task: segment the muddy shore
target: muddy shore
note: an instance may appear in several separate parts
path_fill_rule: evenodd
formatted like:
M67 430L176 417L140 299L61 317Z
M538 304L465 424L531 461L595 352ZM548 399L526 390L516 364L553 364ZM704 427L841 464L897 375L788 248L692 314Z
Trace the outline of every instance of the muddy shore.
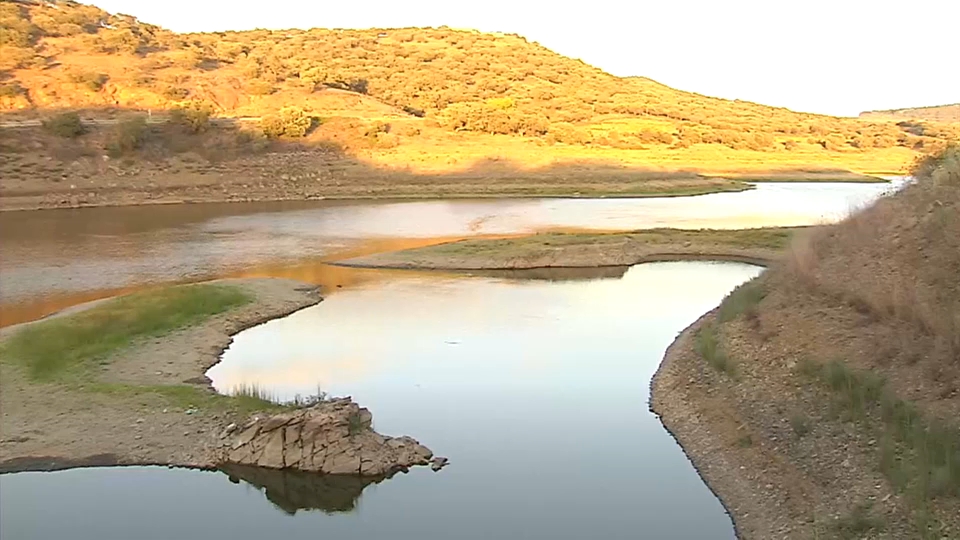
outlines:
M138 342L112 356L109 367L101 370L94 382L133 390L120 392L93 391L58 383L33 381L16 365L0 361L0 472L61 469L81 466L158 465L209 468L222 464L231 448L242 447L235 440L243 435L243 448L251 448L249 459L234 462L255 464L270 457L263 450L272 434L270 424L277 424L278 411L251 412L219 404L205 372L217 362L235 334L245 329L294 312L322 301L317 287L290 279L224 279L216 282L238 288L253 298L250 302L162 337ZM364 429L351 444L372 441L380 444L391 441L365 429L369 424L369 413L353 404L340 401L322 405L316 412L304 409L281 413L307 421L323 415L323 429L346 426L345 414L366 414ZM212 399L193 404L156 389L173 387L210 393ZM319 459L308 470L322 470L333 464L342 469L351 467L354 456L331 455L328 464ZM0 330L0 338L5 339L32 322ZM83 308L93 308L99 301L59 316L80 315ZM282 459L276 468L297 465ZM280 448L280 455L290 454L292 440L287 448ZM351 470L361 473L359 464ZM413 441L404 437L393 441Z

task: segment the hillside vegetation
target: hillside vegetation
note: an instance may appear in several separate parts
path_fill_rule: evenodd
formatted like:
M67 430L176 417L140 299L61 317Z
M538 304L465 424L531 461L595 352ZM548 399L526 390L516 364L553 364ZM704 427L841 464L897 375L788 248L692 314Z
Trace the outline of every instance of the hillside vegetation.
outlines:
M870 120L920 120L940 122L960 122L960 103L946 105L897 109L869 111L860 113L860 118Z
M733 515L750 537L767 538L786 524L797 538L960 538L960 335L960 162L960 148L923 161L915 172L918 182L838 225L817 229L796 243L786 261L727 297L716 314L701 323L690 346L701 360L686 362L673 377L717 434L712 450L689 438L679 423L680 440L698 461L715 452L730 454L742 470L765 470L763 477L727 472L707 473L726 502L753 517ZM672 407L665 387L659 398L660 409Z
M0 142L5 195L56 194L57 205L76 194L51 182L79 173L98 199L90 204L123 203L103 200L104 190L122 190L131 177L155 174L154 185L192 186L197 182L168 171L196 168L244 176L242 184L258 184L263 177L244 172L250 164L222 171L223 163L284 152L292 161L263 166L278 177L318 171L358 187L347 191L284 186L279 196L418 195L431 192L419 175L466 175L478 178L509 178L513 186L445 190L447 194L544 193L524 187L530 178L566 184L550 193L601 193L592 179L583 186L569 185L571 179L627 174L637 170L655 174L682 171L726 176L778 176L789 179L864 179L849 172L900 174L920 151L931 151L960 138L960 124L919 121L892 123L808 114L746 102L718 99L676 90L642 77L619 78L516 36L439 28L348 30L325 29L178 34L153 25L71 1L0 0L0 128L10 133ZM419 188L413 189L367 189L364 178L387 175ZM632 179L608 192L625 194L664 193L674 190L640 186ZM704 179L674 191L679 194L714 190ZM121 168L125 179L96 180ZM102 156L122 157L124 165L101 163ZM201 200L177 191L175 200Z

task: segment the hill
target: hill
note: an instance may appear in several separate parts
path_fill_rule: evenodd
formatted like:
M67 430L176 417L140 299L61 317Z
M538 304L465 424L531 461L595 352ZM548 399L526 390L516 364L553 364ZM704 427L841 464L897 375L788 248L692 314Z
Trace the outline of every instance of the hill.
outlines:
M143 162L146 146L153 161L185 158L206 167L261 153L300 153L287 176L299 175L299 168L330 171L332 156L347 158L343 167L331 169L354 183L370 176L398 176L419 187L410 193L429 193L429 186L417 175L466 175L478 178L515 178L514 192L540 193L522 186L531 175L546 183L590 173L597 178L640 168L647 173L683 171L730 177L784 174L788 178L856 178L856 173L899 173L920 152L942 147L945 141L960 139L960 125L924 121L904 125L807 114L741 101L724 100L680 91L641 77L620 78L516 36L439 28L348 30L325 29L177 34L126 15L113 15L91 6L68 1L2 0L0 8L0 129L27 129L46 119L48 130L7 138L3 176L18 179L1 186L7 195L55 193L62 198L74 195L36 179L58 168L75 167L92 177L112 173L81 158L102 153L117 130L110 126L138 114L156 125L185 118L198 135L185 145L179 135L126 127L125 159L138 161L139 176L150 170L160 176L182 164L162 167ZM663 192L631 183L609 192L631 194ZM710 181L676 190L685 193L711 191ZM560 193L598 192L588 185L561 188ZM79 120L50 119L67 110L80 112ZM407 195L408 191L371 189L370 194ZM176 178L153 183L191 185L192 180ZM92 185L98 192L124 181ZM507 194L512 191L492 186L484 192ZM318 152L323 155L307 161L303 152ZM320 188L316 196L338 196ZM476 194L476 189L443 193ZM48 157L64 166L50 168Z
M860 118L870 120L922 120L940 122L960 122L960 103L946 105L897 109L870 111L866 111L859 114Z
M919 164L916 184L837 225L817 229L794 245L789 259L732 293L718 309L687 330L672 347L654 383L654 406L730 510L745 538L960 538L960 328L960 148Z

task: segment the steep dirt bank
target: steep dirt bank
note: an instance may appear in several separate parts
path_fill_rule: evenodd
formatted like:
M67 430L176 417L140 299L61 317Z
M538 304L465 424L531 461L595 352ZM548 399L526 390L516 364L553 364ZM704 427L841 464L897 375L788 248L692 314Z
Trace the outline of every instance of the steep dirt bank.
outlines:
M469 239L424 247L376 254L339 261L337 265L372 268L451 270L517 270L551 268L590 268L633 265L638 263L683 260L727 260L765 266L780 256L794 234L805 229L800 227L733 230L698 230L656 229L626 233L598 233L590 234L546 233L512 238L492 239Z
M960 221L960 154L954 153L920 168L917 184L838 225L818 229L795 243L787 257L756 280L733 292L720 307L684 331L668 351L652 384L652 405L729 510L743 538L890 538L952 539L960 537L960 387Z
M240 289L250 296L250 302L159 338L142 340L115 353L94 377L75 384L33 381L19 365L0 361L0 434L0 471L41 470L89 465L156 464L209 468L224 462L335 473L385 475L415 464L427 464L430 451L408 438L393 439L375 434L370 428L370 413L347 400L324 402L308 409L273 406L260 401L218 397L203 374L216 363L235 332L320 302L317 286L281 279L235 279L216 282ZM30 324L0 330L5 341ZM62 316L84 317L83 309Z

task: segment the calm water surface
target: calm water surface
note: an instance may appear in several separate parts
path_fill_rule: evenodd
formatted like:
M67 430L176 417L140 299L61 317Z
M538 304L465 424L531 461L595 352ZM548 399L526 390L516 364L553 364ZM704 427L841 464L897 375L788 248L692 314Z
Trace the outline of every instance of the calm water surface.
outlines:
M219 365L209 372L218 388L227 391L236 384L255 382L283 398L312 392L319 385L334 395L351 395L374 412L375 429L387 434L412 434L452 461L440 474L419 469L372 486L308 488L314 499L356 498L351 504L316 503L276 489L296 481L252 479L253 485L274 486L273 505L249 484L232 485L223 474L141 468L18 474L3 478L1 504L5 538L53 538L68 530L73 538L121 538L134 528L150 537L258 538L284 536L372 539L389 535L395 538L629 538L732 539L732 523L657 418L648 411L649 382L675 333L716 304L730 289L760 272L756 267L726 263L681 262L635 265L620 278L559 281L405 275L339 292L318 305L238 334Z
M379 483L249 469L213 472L137 467L12 474L0 477L0 535L3 539L220 538L238 539L322 537L351 539L622 538L732 539L730 519L648 407L650 379L676 333L714 305L732 288L760 272L758 268L740 264L691 262L648 264L599 276L473 277L338 268L323 263L355 253L424 244L446 238L557 229L634 229L652 227L729 227L811 224L835 220L891 188L876 184L762 184L753 192L667 199L287 203L126 208L0 214L0 296L4 324L32 318L75 303L153 283L217 276L286 276L328 285L335 292L319 305L241 333L210 375L220 391L253 382L284 398L313 392L319 386L333 395L350 395L373 412L378 432L413 435L453 462L439 474L420 469Z
M627 230L656 227L711 228L737 228L782 225L805 225L834 221L901 184L902 180L892 184L799 183L760 183L754 191L688 197L637 199L520 199L409 201L332 201L154 206L0 213L0 306L0 324L5 325L35 318L71 305L131 290L150 284L228 276L270 276L291 277L332 287L381 278L382 274L349 272L323 264L329 260L378 251L417 246L469 236L513 234L553 229Z

